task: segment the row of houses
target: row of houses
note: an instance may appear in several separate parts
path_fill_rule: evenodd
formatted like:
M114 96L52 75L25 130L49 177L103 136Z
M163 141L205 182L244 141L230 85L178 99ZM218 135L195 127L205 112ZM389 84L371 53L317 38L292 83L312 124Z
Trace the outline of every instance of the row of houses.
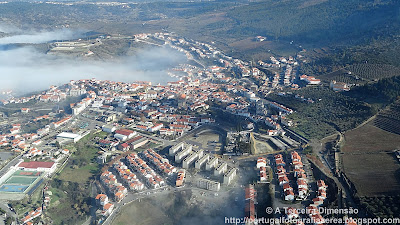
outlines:
M304 81L308 84L312 85L316 85L321 83L321 80L316 78L312 76L305 75L301 75L300 78L300 80Z
M175 183L176 185L176 187L180 187L183 186L184 181L186 173L185 170L181 169L183 170L179 170L177 174L177 178Z
M125 157L131 169L138 173L140 177L144 180L145 180L146 185L150 187L151 188L157 188L161 187L165 185L165 181L149 166L148 165L144 160L139 157L137 153L132 153Z
M262 183L267 183L269 178L269 174L267 172L267 162L266 158L262 157L258 157L257 161L256 166L259 171L259 182Z
M123 183L119 183L115 175L111 172L107 170L101 174L100 179L100 180L104 187L105 186L108 192L114 197L114 201L119 202L127 195L127 189L121 184Z
M285 167L286 163L284 162L282 154L278 154L274 156L275 160L276 169L276 173L278 178L279 185L280 185L283 191L283 194L284 200L289 201L293 201L295 197L295 195L293 191L293 189L290 184L289 181Z
M108 196L105 194L98 194L95 199L97 205L100 210L100 214L103 216L107 216L111 214L114 208L114 204L110 203L109 200Z
M325 199L326 199L326 192L327 186L323 180L318 180L317 183L318 189L318 193L317 197L313 199L311 204L306 208L307 210L308 216L311 218L315 225L322 225L326 222L325 221L323 217L320 213L320 211L318 208L323 205ZM319 194L321 193L325 193L325 194Z
M140 191L144 189L145 188L143 183L137 178L136 174L132 173L124 163L120 161L116 162L115 162L113 166L118 175L122 181L130 190L135 191Z
M24 224L29 225L33 225L33 223L31 221L36 218L42 215L42 207L40 207L36 208L36 209L29 212L25 215L26 216L22 218L21 222Z
M146 160L154 166L156 167L157 171L158 171L163 174L168 176L171 175L177 171L176 168L169 163L169 160L163 157L153 150L152 149L148 149L144 151L143 150L142 154Z
M298 195L298 199L299 197L302 201L303 200L307 197L308 189L307 177L305 172L303 168L303 165L302 160L298 152L294 151L292 152L291 153L291 158L292 164L294 171L294 176L296 180L298 191L297 189Z
M256 202L256 195L257 195L254 185L250 184L245 187L245 211L246 225L254 225L254 223L256 216L255 204Z

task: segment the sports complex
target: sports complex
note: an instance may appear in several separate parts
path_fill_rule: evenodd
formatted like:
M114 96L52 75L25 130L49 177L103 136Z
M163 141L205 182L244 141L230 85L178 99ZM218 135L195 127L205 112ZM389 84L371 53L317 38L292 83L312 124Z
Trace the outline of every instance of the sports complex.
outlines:
M43 173L42 172L34 171L30 171L18 170L13 173L12 173L10 177L0 184L0 192L11 192L22 193L26 191L29 187L30 186L38 181Z
M22 161L15 166L10 168L9 171L0 178L0 195L11 195L15 197L20 196L19 194L31 194L39 185L42 181L44 177L53 172L56 166L54 162L37 162L39 161L24 162Z

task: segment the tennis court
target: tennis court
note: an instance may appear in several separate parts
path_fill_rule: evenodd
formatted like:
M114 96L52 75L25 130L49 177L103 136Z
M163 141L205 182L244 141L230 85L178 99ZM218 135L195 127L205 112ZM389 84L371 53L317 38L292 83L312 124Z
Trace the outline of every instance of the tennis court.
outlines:
M17 175L26 176L40 176L41 174L41 172L32 171L28 171L18 170L12 175L19 176Z

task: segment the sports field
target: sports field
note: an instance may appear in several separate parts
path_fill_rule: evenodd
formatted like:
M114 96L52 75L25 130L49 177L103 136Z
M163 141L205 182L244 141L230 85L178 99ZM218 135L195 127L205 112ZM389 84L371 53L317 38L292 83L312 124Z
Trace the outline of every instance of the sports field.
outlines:
M24 184L28 185L34 182L37 178L38 177L34 177L18 176L13 176L9 178L5 183L6 184Z
M23 192L40 177L41 173L39 172L35 172L19 170L13 173L6 181L1 184L0 185L0 192L18 192L22 193Z
M8 184L4 184L0 186L0 192L23 192L30 186L28 185L22 185Z

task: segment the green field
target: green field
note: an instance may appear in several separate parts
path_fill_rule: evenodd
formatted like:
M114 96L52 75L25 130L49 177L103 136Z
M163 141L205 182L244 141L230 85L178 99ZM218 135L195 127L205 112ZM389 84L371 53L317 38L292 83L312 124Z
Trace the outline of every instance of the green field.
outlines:
M17 176L12 176L4 183L9 184L28 184L26 185L33 183L37 178L38 177L33 177Z
M75 169L70 167L66 167L62 172L59 177L59 179L67 181L77 182L79 183L83 183L89 180L89 179L98 169L97 165L91 163L89 164Z
M95 162L98 150L94 145L96 137L104 138L107 133L101 132L97 133L92 133L86 136L76 143L67 146L65 147L71 150L72 154L65 166L61 171L57 172L57 176L52 181L50 185L50 190L54 193L48 210L48 214L52 219L54 224L82 224L86 219L86 217L89 213L91 196L90 195L90 185L93 175L99 174L99 165Z

